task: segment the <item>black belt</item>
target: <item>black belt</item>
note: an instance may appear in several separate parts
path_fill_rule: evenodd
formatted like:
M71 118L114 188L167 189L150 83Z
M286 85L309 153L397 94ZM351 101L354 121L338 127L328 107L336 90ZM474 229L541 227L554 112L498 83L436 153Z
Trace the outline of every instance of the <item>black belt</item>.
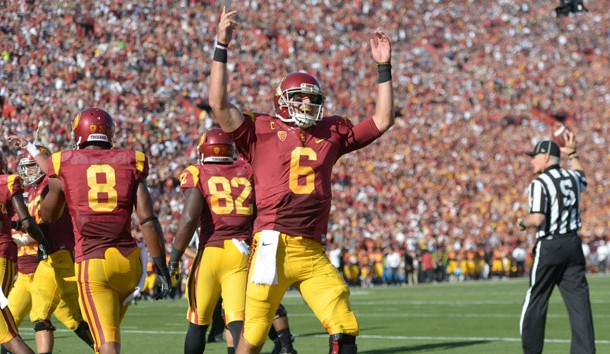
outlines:
M567 237L573 236L577 236L577 232L575 231L571 231L571 232L560 234L554 234L546 236L542 236L538 238L541 239L549 240Z

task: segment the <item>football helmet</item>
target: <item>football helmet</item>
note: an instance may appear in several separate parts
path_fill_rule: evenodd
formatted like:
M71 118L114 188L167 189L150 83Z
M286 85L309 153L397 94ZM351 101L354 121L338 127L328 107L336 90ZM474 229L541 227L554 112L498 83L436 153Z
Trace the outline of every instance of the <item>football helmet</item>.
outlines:
M75 149L79 149L92 142L100 142L107 143L111 148L114 131L114 121L108 112L98 108L86 108L78 114L73 122L72 133L72 140Z
M17 170L18 168L18 173L21 178L26 186L33 185L42 178L45 174L37 163L34 158L29 152L24 150L18 163ZM49 157L51 154L49 150L46 147L36 144L36 146L40 152L40 153L45 155L45 157Z
M197 147L199 161L201 164L208 163L232 163L235 158L235 150L233 142L221 129L215 128L209 130L205 133L202 136Z
M287 123L292 123L301 128L307 128L312 126L323 117L323 106L325 98L317 79L309 74L302 72L296 72L288 75L282 79L275 92L274 101L276 117ZM309 98L309 101L303 99L305 96Z

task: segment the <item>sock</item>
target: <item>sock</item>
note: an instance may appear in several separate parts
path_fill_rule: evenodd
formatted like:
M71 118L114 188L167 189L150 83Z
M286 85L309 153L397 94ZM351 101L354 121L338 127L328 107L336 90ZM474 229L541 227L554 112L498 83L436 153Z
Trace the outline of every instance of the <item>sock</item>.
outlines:
M94 346L94 342L92 338L92 335L89 328L87 323L83 321L84 322L80 322L76 330L74 331L76 335L86 343L89 347L93 348Z
M274 325L272 325L269 332L268 337L273 341L274 341L278 338L278 334L273 326Z
M184 353L187 354L201 354L204 352L206 344L205 335L208 325L202 325L202 326L189 323L189 327L185 338Z
M237 348L243 327L243 321L235 321L228 323L228 325L227 326L233 338L233 343L235 348Z
M289 329L283 329L278 332L277 335L282 346L282 348L288 349L292 350L292 337Z

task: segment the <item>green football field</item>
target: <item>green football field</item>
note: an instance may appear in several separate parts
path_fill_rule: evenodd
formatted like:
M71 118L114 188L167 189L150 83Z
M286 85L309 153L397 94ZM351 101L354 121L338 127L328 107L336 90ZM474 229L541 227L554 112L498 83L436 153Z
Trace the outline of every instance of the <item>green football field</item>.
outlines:
M470 354L475 353L512 354L520 352L519 322L522 302L527 286L527 279L516 280L468 282L459 284L434 284L403 288L397 287L361 289L353 287L351 299L361 327L361 334L357 341L360 354L403 353L437 353ZM185 318L186 301L181 299L173 302L165 300L154 302L142 301L130 307L122 327L122 353L182 353L184 335L187 325ZM296 292L289 290L283 302L288 311L292 332L296 335L295 348L299 354L323 354L328 352L328 336ZM589 276L595 325L597 353L610 353L610 276ZM569 353L570 341L570 332L567 314L557 288L551 299L547 323L545 353ZM57 328L54 353L88 353L87 347L55 320ZM206 353L227 353L223 342L207 344ZM34 349L32 329L21 326L22 335ZM262 353L270 353L273 344L269 340L263 349Z

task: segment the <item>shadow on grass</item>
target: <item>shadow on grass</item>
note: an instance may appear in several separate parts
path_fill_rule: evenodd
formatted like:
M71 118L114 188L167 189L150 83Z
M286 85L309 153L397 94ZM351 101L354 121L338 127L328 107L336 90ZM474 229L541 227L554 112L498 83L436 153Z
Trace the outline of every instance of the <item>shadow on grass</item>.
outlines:
M359 351L360 354L381 354L404 353L413 353L433 351L444 350L450 351L455 348L481 344L490 342L488 341L481 340L477 341L466 341L448 342L429 344L420 345L412 346L406 346L393 348L389 348L374 350Z

